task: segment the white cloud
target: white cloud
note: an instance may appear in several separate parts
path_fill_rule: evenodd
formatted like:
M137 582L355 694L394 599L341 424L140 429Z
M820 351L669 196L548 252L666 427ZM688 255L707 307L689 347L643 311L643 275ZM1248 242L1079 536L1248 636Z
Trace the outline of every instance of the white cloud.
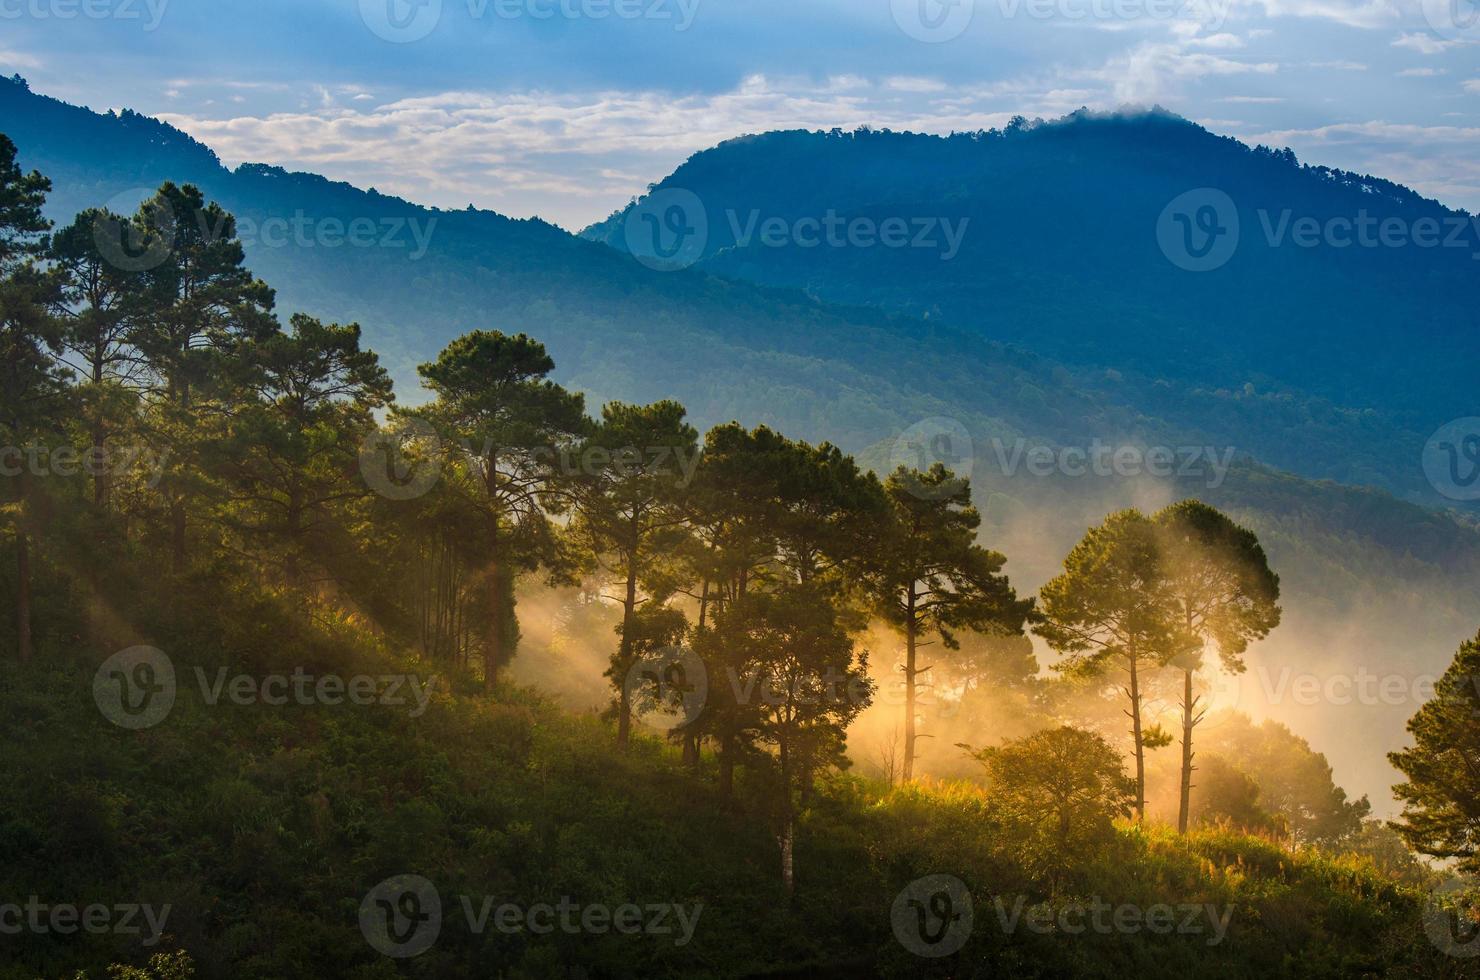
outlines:
M1466 42L1459 40L1447 40L1438 38L1426 33L1407 33L1401 35L1392 42L1392 46L1412 50L1425 55L1435 55L1454 48L1464 46Z
M1368 65L1361 62L1339 61L1332 61L1312 62L1307 66L1314 69L1324 69L1344 71L1368 71Z
M1398 19L1400 15L1395 5L1387 0L1289 0L1252 0L1252 4L1262 7L1266 16L1271 18L1288 17L1328 20L1348 26L1364 28L1375 28L1387 25Z
M1421 68L1411 68L1402 70L1396 73L1397 77L1435 77L1446 73L1446 69L1419 67Z

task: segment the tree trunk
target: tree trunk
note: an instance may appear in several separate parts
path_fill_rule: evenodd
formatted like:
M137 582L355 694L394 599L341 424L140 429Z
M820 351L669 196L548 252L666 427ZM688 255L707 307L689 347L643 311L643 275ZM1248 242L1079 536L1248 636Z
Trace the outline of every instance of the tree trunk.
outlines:
M784 826L779 838L781 862L781 869L783 893L789 901L792 897L794 892L794 822L788 806L784 821Z
M1144 748L1142 739L1141 700L1136 655L1133 648L1129 660L1130 688L1132 731L1135 756L1136 780L1136 809L1138 822L1145 823L1145 771Z
M496 689L498 669L502 659L504 631L503 591L501 571L496 564L490 572L491 605L489 617L488 632L484 639L483 650L484 684L485 694L492 698Z
M917 644L915 612L916 596L912 583L907 600L905 684L906 688L904 755L901 778L904 783L912 782L915 756L916 726L916 666Z
M720 738L719 757L719 789L722 796L727 799L733 797L734 773L734 739L732 735L726 734Z
M17 642L19 658L22 662L30 661L33 654L31 615L32 593L31 573L28 536L22 524L23 516L18 521L16 532L18 581L16 603L17 629Z
M1193 770L1192 764L1194 755L1192 748L1195 704L1193 696L1193 669L1184 670L1182 757L1178 833L1187 834L1189 823L1191 779Z
M614 679L620 686L618 713L617 745L624 750L629 746L631 726L631 702L627 676L632 666L632 634L635 618L637 570L635 556L628 566L623 603L622 631L617 658L618 667Z
M178 574L184 572L187 558L187 519L183 495L173 495L170 503L172 570Z
M682 762L692 772L697 772L700 764L700 755L699 736L695 733L685 733L683 737Z

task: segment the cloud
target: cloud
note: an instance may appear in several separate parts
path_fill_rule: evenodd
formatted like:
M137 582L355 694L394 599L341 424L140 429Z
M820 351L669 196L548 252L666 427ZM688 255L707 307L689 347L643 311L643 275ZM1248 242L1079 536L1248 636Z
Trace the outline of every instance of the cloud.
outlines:
M1271 18L1287 17L1326 20L1352 27L1367 28L1377 28L1390 24L1401 16L1395 6L1387 0L1366 0L1362 3L1351 0L1253 0L1253 4L1262 7L1265 15Z
M1307 66L1314 69L1324 69L1344 71L1368 71L1368 65L1361 62L1339 61L1332 61L1312 62Z
M37 70L44 67L43 61L35 56L7 49L0 49L0 63L13 71L19 69Z
M1463 88L1467 93L1480 94L1480 78L1467 80L1463 84Z
M1396 72L1396 77L1435 77L1446 73L1445 69L1421 67L1417 68L1409 68Z
M1451 206L1466 206L1473 211L1480 200L1480 126L1432 126L1375 120L1361 123L1340 123L1316 128L1278 130L1244 136L1245 142L1291 147L1304 159L1314 157L1328 165L1375 175L1399 182Z
M1451 49L1463 46L1469 42L1458 40L1449 40L1441 39L1425 33L1407 33L1401 35L1392 42L1392 46L1412 50L1425 55L1436 55Z

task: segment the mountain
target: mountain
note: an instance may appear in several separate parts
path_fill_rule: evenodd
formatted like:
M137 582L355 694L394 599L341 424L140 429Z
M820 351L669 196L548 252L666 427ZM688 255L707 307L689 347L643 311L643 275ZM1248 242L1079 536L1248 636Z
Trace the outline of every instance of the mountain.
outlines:
M687 200L704 242L691 241L683 260L727 278L802 290L817 299L929 318L998 342L1020 344L1074 369L1079 387L1216 435L1300 475L1381 486L1412 499L1442 504L1417 464L1425 439L1442 423L1475 413L1470 365L1480 353L1480 218L1451 210L1387 180L1298 163L1291 151L1253 148L1156 109L1108 114L1081 111L1052 122L1016 120L1003 130L935 136L883 131L777 132L731 140L691 157L644 198L583 233L619 249L652 250L642 229L652 207ZM1180 213L1227 232L1201 271L1195 268Z
M433 210L375 192L259 163L226 169L209 149L172 127L132 112L100 114L33 93L21 80L0 81L0 130L17 143L22 163L52 177L51 216L59 221L105 201L127 211L163 180L191 181L239 217L250 268L278 290L278 310L359 322L396 377L402 401L418 399L414 367L473 327L527 332L549 345L561 382L586 392L589 401L679 399L701 427L739 418L813 441L830 440L882 470L912 457L911 434L965 433L952 452L973 474L990 542L1010 556L1008 570L1024 593L1037 588L1087 526L1117 506L1155 507L1192 494L1229 510L1258 531L1284 580L1287 624L1259 649L1260 662L1312 671L1437 673L1480 620L1480 533L1466 520L1370 489L1308 479L1352 457L1344 483L1365 484L1418 458L1395 411L1346 406L1295 389L1226 389L1153 375L1135 337L1105 330L1097 341L1121 369L1044 355L1031 340L1039 332L1049 347L1063 321L1053 304L1089 303L1072 269L1037 273L1057 284L1041 293L1042 314L1024 305L1019 335L1006 340L985 338L979 324L861 294L839 304L791 287L722 277L707 266L670 271L537 220L519 221L486 211ZM1287 702L1267 708L1327 750L1343 784L1383 798L1393 779L1382 754L1399 743L1412 703L1386 704L1353 725L1350 714ZM1227 473L1105 478L1039 473L1011 462L1025 448L1085 447L1097 442L1113 446L1189 448L1231 461ZM1204 335L1193 371L1238 356L1237 333ZM846 137L778 134L748 142L810 145ZM1139 123L1202 140L1194 126L1159 117ZM1062 167L1091 171L1109 166L1083 151ZM345 240L357 221L373 229L358 246ZM921 154L937 144L926 137L908 137ZM1325 728L1345 733L1332 744L1317 737ZM1131 122L1084 120L1088 124L1134 128ZM713 152L746 153L746 141Z

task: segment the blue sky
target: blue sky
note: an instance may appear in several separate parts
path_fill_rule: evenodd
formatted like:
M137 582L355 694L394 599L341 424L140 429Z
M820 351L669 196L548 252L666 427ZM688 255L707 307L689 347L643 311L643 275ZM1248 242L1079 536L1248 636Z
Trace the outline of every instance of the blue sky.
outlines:
M0 68L25 74L35 90L98 109L127 107L166 119L215 148L228 163L264 162L313 171L442 207L476 204L520 217L536 214L572 229L603 217L694 153L726 137L775 128L873 126L939 132L1000 125L1013 115L1053 117L1082 106L1161 105L1246 142L1293 147L1301 159L1396 179L1452 206L1480 212L1480 8L1475 0L598 0L0 0Z

